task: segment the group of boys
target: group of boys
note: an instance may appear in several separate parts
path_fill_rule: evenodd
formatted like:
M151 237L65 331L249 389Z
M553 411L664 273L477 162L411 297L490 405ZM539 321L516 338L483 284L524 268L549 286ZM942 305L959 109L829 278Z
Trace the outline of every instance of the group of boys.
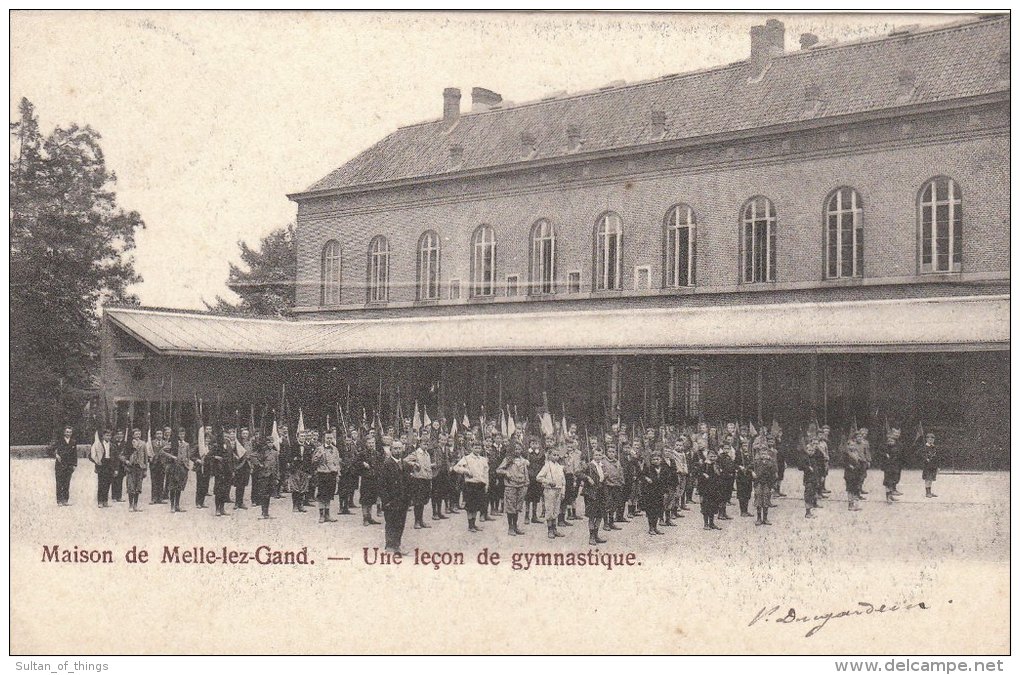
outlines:
M320 523L338 522L331 512L333 499L338 501L338 515L350 515L357 495L364 526L382 524L372 516L384 516L387 550L399 551L408 510L412 510L415 529L428 529L424 508L431 502L431 520L444 520L464 509L469 532L476 532L496 514L505 513L509 536L524 535L522 524L545 523L549 539L565 537L563 530L581 519L577 502L582 499L591 545L605 543L601 533L622 529L618 525L644 514L650 536L660 535L689 509L697 493L705 530L722 530L717 521L732 520L727 511L735 492L741 516L749 517L752 497L757 525L770 525L769 512L781 490L787 457L803 470L805 518L831 493L826 486L830 455L830 427L810 428L803 439L803 452L781 451L782 430L775 424L757 429L750 425L665 426L632 434L619 422L601 435L579 437L576 425L555 424L551 434L528 434L524 427L506 435L492 422L449 434L440 420L413 429L409 419L400 435L393 429L351 427L339 436L337 428L300 430L292 439L285 425L266 435L247 427L204 427L199 438L189 443L187 429L158 428L151 441L135 428L127 441L123 430L103 432L88 453L98 477L98 506L121 501L125 481L130 510L140 512L139 500L146 477L151 481L151 504L170 504L171 513L182 512L181 497L192 471L196 476L195 506L203 509L211 486L217 516L228 516L227 503L246 510L245 492L251 486L251 502L261 507L261 518L270 518L270 501L289 491L295 513L317 503ZM854 431L846 444L844 471L849 510L859 511L867 472L874 458L881 462L888 501L895 501L903 457L896 428L889 431L886 444L873 456L866 428ZM72 445L70 426L55 447L58 503L67 504L70 456L59 444ZM938 468L933 434L927 434L923 453L928 497Z

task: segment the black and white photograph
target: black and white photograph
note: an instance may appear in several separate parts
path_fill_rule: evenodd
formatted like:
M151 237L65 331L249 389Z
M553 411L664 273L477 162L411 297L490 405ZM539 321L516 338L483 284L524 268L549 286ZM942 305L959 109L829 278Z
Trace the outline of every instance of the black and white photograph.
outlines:
M938 660L895 661L905 655L959 655L957 670L993 670L1010 651L1010 13L99 11L10 11L9 327L10 653L19 669L58 672L57 654L81 657L59 671L96 670L113 655L831 655L817 670L938 670Z

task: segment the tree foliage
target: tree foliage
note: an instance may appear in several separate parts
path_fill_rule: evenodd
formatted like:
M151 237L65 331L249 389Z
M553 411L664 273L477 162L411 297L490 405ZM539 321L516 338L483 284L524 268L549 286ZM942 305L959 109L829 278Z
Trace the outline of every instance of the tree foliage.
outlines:
M239 241L240 256L244 267L231 263L227 286L241 297L239 304L232 304L218 296L214 304L206 303L208 309L219 313L266 316L290 316L295 302L296 252L294 238L294 224L290 224L276 229L261 239L257 248L251 248L245 241Z
M12 438L17 442L47 441L56 425L82 423L82 409L94 388L98 362L99 306L105 302L137 303L128 288L141 280L133 267L134 232L145 225L137 212L120 209L114 190L116 175L106 167L98 133L89 126L58 127L45 137L40 131L33 104L22 98L17 121L11 124L10 197L10 292L11 404Z

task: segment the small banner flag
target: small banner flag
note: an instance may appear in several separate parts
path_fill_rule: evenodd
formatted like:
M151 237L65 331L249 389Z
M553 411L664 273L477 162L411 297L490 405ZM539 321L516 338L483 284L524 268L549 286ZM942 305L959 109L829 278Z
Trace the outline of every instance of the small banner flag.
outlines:
M94 441L90 449L90 458L93 463L98 464L107 456L105 446L101 439L97 430L95 433Z

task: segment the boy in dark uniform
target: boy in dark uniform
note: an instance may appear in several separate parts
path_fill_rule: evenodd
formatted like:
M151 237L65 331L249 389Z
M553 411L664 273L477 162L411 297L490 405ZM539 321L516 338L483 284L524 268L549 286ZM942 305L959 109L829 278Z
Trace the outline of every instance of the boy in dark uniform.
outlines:
M337 522L330 514L330 504L336 491L337 477L340 467L340 456L335 444L335 432L327 430L324 435L324 443L316 447L312 454L312 462L315 472L316 495L319 503L319 523Z
M256 435L253 444L254 449L250 461L252 469L252 502L261 507L260 519L270 519L270 503L273 497L273 490L279 476L279 467L278 456L275 448L271 442L260 435Z
M703 516L705 530L722 530L715 522L715 516L725 504L725 484L728 479L722 472L717 462L719 456L715 450L709 449L705 459L701 466L699 477L699 492L701 499L700 509Z
M599 525L605 511L606 497L605 475L601 464L602 456L601 449L595 445L593 458L585 467L579 475L581 494L584 500L585 512L589 522L589 546L595 546L607 541L599 536Z
M129 507L132 512L137 512L141 511L138 505L150 458L146 444L141 438L141 430L136 428L132 432L132 439L130 447L130 453L127 457L126 463L128 472L126 483L129 499Z
M185 428L181 426L176 437L168 449L169 457L165 464L168 482L171 513L184 512L180 505L180 498L186 486L191 466L191 446L185 441L186 433Z
M245 492L251 477L251 468L250 461L253 449L250 429L242 428L239 432L239 442L235 443L232 449L234 453L234 477L235 499L235 509L247 509L245 502Z
M291 447L288 454L287 481L287 487L291 494L292 504L292 512L306 513L305 505L306 495L309 490L312 471L311 459L312 451L307 442L306 434L302 431L298 435L296 445Z
M191 459L196 482L195 503L196 508L201 509L206 508L204 501L208 495L210 481L212 474L210 463L207 459L211 451L212 444L216 443L211 425L198 430L203 436L204 443L200 444L197 438L192 450ZM205 448L205 455L201 454L203 444Z
M929 432L925 436L925 443L921 450L921 456L923 464L922 471L922 478L925 484L926 498L935 498L939 495L934 494L932 490L934 481L936 480L939 467L938 462L938 455L935 443L936 438L934 433Z
M817 501L820 489L819 484L819 467L817 459L818 452L816 439L810 436L805 447L805 456L802 463L805 510L805 518L816 518L811 509L818 507Z
M542 501L543 488L536 478L545 462L544 456L540 447L538 438L533 436L530 440L530 446L526 458L529 463L529 487L525 499L525 522L536 524L541 522L538 517L538 504Z
M736 489L740 512L741 517L750 517L749 506L752 494L754 474L752 462L748 451L745 446L738 455L736 470Z
M363 441L359 449L356 468L360 479L359 503L363 517L363 526L368 526L381 524L372 517L372 507L380 497L379 476L383 458L376 446L376 438L369 434Z
M640 470L638 479L642 484L641 498L642 502L642 508L645 512L647 518L649 535L664 535L662 531L658 529L658 524L664 517L666 495L671 487L675 471L663 463L661 452L657 449L652 452L649 460L649 464Z
M887 503L897 501L896 496L900 494L896 489L900 479L901 467L901 452L898 441L896 429L891 429L886 438L886 443L881 452L882 464L884 475L883 485L885 486Z
M433 473L431 488L432 521L447 519L443 512L444 502L449 506L447 497L450 490L450 450L447 445L448 439L446 435L440 433L430 444L429 450ZM438 425L437 421L434 426Z
M861 511L857 503L860 498L860 486L863 479L863 465L862 450L860 442L860 434L859 432L847 443L846 456L844 462L844 477L848 501L848 511Z

